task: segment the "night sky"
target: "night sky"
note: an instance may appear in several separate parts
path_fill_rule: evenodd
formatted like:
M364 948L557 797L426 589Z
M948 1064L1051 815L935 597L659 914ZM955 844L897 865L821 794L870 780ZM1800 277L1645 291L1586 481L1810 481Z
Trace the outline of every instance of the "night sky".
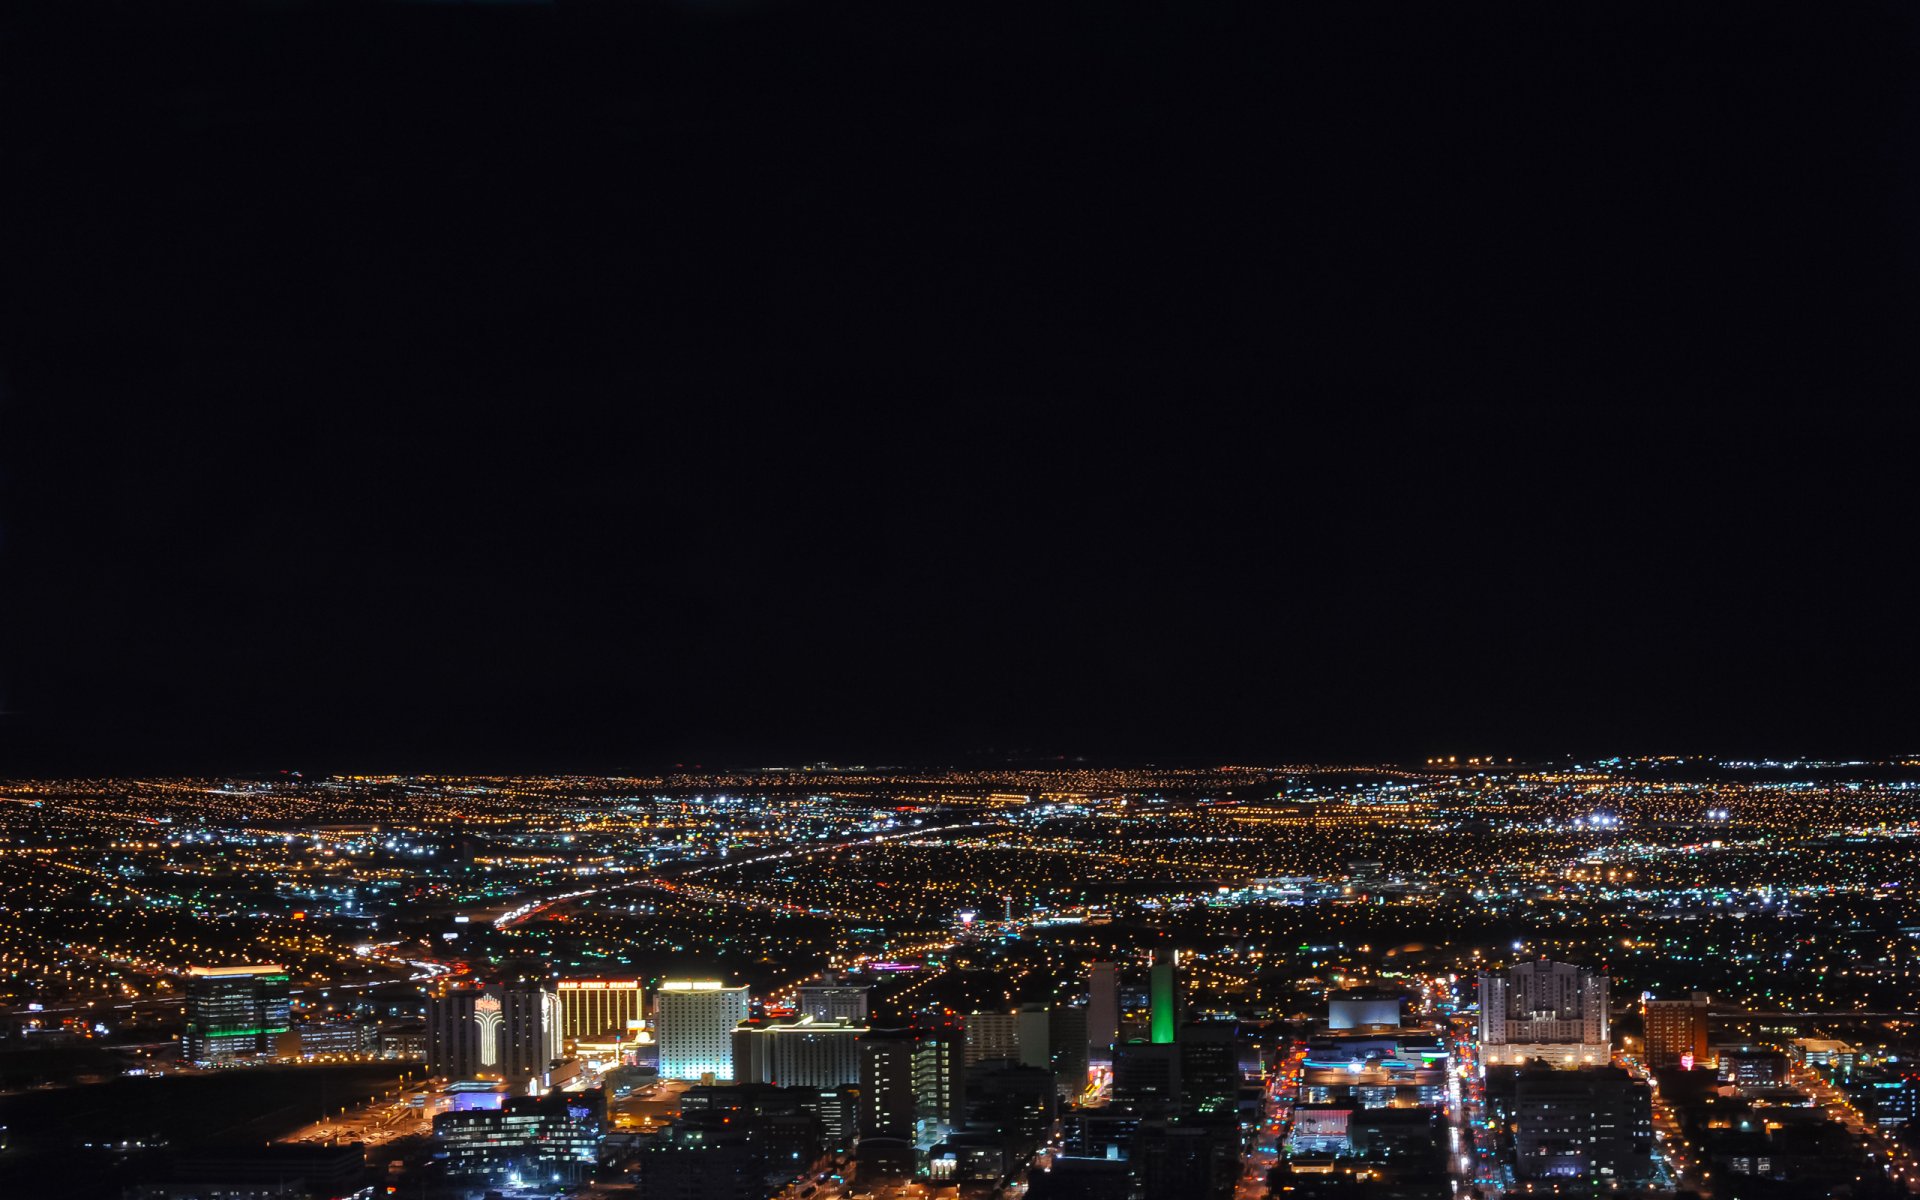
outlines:
M647 770L676 763L1304 760L1699 751L1836 754L1916 752L1914 329L1920 260L1920 20L1910 7L1624 4L1408 6L614 3L76 5L11 21L0 44L8 187L0 202L1 771Z

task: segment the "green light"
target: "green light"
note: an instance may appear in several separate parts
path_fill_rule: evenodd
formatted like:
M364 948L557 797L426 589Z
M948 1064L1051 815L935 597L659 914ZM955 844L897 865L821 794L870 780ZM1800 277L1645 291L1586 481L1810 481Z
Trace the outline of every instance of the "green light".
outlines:
M1175 1042L1175 1009L1173 963L1170 956L1154 962L1150 977L1150 1041L1154 1044L1167 1044Z

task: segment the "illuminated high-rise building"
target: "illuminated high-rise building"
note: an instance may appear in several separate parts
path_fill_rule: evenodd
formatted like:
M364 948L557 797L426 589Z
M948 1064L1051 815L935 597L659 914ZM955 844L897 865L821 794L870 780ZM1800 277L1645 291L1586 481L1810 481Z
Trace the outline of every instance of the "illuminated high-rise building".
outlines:
M920 1031L875 1031L860 1040L859 1125L863 1137L895 1138L930 1147L943 1139L958 1121L963 1079L961 1053L947 1035Z
M507 983L454 985L429 998L427 1026L428 1066L433 1073L453 1079L502 1079L517 1089L530 1086L544 1088L552 1065L563 1054L562 1009L557 993L542 981L521 980Z
M564 1037L568 1039L595 1039L610 1033L621 1039L629 1039L643 1022L642 989L640 980L581 979L560 981L557 986L561 1006Z
M453 1109L433 1117L434 1139L445 1155L447 1173L455 1178L489 1178L520 1170L539 1178L578 1181L590 1173L596 1161L606 1126L607 1112L604 1091L597 1090L507 1098L499 1108Z
M716 1081L732 1081L735 1077L733 1032L749 1016L750 1000L747 987L729 987L717 980L663 980L655 990L655 1041L659 1049L659 1074L668 1079L699 1080L710 1075Z
M1604 1065L1610 1061L1607 978L1590 968L1543 960L1513 966L1505 972L1480 974L1479 983L1481 1063L1484 1067L1525 1064L1537 1058L1561 1067Z
M818 1021L808 1015L789 1021L750 1022L737 1026L733 1033L734 1082L816 1087L826 1091L859 1081L858 1040L869 1031L866 1026L844 1021Z
M291 1028L288 972L283 965L259 965L188 968L185 1029L182 1042L183 1055L189 1062L213 1064L274 1053L276 1039Z
M1176 978L1177 952L1169 949L1157 950L1151 970L1149 996L1150 1010L1149 1041L1154 1044L1170 1044L1174 1042L1179 1019Z
M1705 994L1696 993L1688 1000L1672 1000L1646 999L1644 1006L1646 1065L1653 1068L1676 1067L1687 1068L1717 1066L1711 1059L1708 1037L1708 1018L1709 999Z

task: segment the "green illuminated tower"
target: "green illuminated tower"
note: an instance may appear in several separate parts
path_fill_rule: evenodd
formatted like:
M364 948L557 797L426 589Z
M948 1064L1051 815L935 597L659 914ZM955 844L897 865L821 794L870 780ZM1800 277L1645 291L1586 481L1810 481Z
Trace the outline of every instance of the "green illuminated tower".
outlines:
M1155 1044L1174 1043L1177 1029L1175 983L1175 952L1164 949L1156 952L1150 975L1150 1041Z

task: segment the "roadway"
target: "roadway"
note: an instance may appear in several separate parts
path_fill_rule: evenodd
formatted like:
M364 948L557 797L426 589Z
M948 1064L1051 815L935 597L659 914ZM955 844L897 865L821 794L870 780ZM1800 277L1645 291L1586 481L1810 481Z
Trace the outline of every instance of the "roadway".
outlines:
M1795 1065L1790 1071L1790 1083L1815 1099L1829 1118L1841 1124L1863 1144L1871 1160L1885 1171L1910 1194L1920 1191L1920 1164L1911 1150L1885 1133L1876 1123L1870 1123L1844 1094L1817 1072L1803 1065Z
M1251 1145L1244 1156L1242 1173L1236 1187L1236 1200L1265 1200L1268 1194L1267 1181L1269 1172L1281 1163L1281 1148L1289 1131L1292 1104L1297 1092L1304 1051L1292 1048L1285 1059L1272 1071L1263 1088L1261 1117Z
M926 826L884 833L861 833L747 857L679 864L674 867L656 870L643 877L557 895L529 897L492 919L496 928L511 928L557 905L592 896L604 895L637 888L662 888L676 891L680 881L712 872L767 862L804 858L857 847L1006 824L999 820L972 821L942 826ZM794 906L757 897L715 893L701 898L745 906L783 911L794 910ZM497 900L484 910L490 912L499 907Z

